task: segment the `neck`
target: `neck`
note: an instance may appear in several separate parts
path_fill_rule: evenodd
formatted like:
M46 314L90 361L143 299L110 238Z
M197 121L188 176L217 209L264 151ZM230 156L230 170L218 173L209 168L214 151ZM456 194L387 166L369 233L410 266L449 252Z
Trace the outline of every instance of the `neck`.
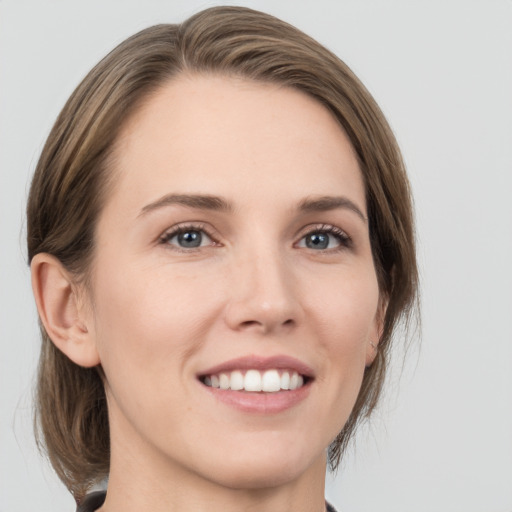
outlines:
M151 449L135 444L124 445L118 442L111 447L111 467L107 497L100 512L133 512L143 510L158 512L178 511L183 512L237 512L246 511L271 512L324 512L325 456L319 457L302 473L275 483L271 481L249 482L236 482L235 486L227 482L219 482L191 470L183 465L151 453Z

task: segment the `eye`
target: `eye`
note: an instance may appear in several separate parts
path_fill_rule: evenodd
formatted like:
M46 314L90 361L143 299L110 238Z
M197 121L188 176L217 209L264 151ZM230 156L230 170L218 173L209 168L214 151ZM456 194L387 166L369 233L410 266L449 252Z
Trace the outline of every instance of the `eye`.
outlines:
M183 248L195 248L199 247L203 245L203 239L208 239L207 235L203 237L203 232L195 230L189 230L184 232L183 232L176 235L169 240L168 243L174 243L179 246Z
M211 246L215 244L211 237L205 232L204 228L196 226L180 226L164 234L160 239L161 243L173 246L179 249L195 249L206 246Z
M297 245L297 246L319 251L324 250L339 249L349 247L351 244L351 239L344 231L336 227L323 225L309 232L301 238Z

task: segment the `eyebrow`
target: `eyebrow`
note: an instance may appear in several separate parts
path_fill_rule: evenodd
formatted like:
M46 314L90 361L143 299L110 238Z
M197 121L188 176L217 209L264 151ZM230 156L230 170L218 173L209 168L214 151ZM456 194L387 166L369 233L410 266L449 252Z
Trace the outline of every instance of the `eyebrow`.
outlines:
M221 197L210 195L186 194L168 194L143 207L139 215L140 216L163 207L175 205L180 205L192 208L199 209L225 212L229 212L233 211L233 205ZM367 218L355 203L346 197L340 196L322 196L317 198L306 198L299 203L298 210L305 213L323 212L336 209L347 209L353 212L358 216L366 223Z
M347 209L353 212L358 216L366 223L368 222L367 218L356 204L348 198L341 196L322 196L317 198L305 198L299 205L299 210L306 213L315 212L322 212L337 209Z
M231 204L225 200L217 196L207 195L172 194L168 194L149 204L143 207L139 215L140 216L155 210L166 206L179 205L186 206L191 208L218 211L223 211L227 212L232 211L233 208Z

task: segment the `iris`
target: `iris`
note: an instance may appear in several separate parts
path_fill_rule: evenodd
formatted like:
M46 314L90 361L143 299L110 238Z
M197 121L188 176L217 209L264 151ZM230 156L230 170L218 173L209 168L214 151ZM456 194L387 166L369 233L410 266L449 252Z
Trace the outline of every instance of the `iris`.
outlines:
M329 235L326 233L312 233L306 237L305 243L308 248L315 249L327 249L329 244Z
M202 242L202 233L199 231L194 231L190 230L177 235L177 239L178 243L181 247L188 248L193 248L200 247Z

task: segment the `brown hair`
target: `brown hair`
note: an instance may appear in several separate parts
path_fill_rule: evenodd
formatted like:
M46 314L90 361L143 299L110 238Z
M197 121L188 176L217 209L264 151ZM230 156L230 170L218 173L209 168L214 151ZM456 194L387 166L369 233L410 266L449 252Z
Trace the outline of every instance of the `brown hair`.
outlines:
M85 278L93 255L95 227L109 189L114 146L120 129L131 115L150 94L181 72L227 74L292 87L309 94L331 111L347 134L358 156L366 187L371 244L381 295L387 303L383 331L374 363L366 369L361 389L351 416L330 448L329 461L332 469L338 465L341 454L358 423L369 415L377 403L384 379L392 334L398 321L409 318L416 302L417 276L411 195L401 156L394 137L381 111L367 90L344 63L318 43L295 28L269 15L241 7L216 7L200 12L179 25L156 25L128 38L96 65L72 94L59 116L45 144L32 181L27 211L29 261L39 252L55 255L77 279ZM107 407L100 368L80 368L59 352L42 327L42 344L37 385L36 422L52 465L69 490L79 499L92 481L108 474L110 446Z

